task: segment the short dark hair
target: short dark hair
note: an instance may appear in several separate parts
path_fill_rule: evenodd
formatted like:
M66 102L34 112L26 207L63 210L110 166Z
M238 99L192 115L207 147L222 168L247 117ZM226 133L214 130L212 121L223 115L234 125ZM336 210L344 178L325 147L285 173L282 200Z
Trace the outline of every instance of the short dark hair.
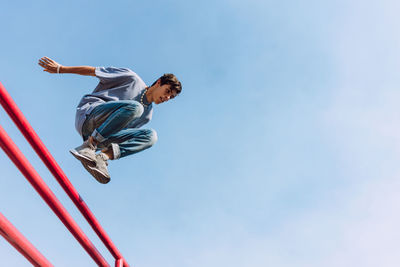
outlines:
M182 88L181 82L179 81L175 75L170 73L167 73L162 76L156 81L152 84L152 86L159 80L160 80L160 84L161 86L167 84L171 85L170 86L170 89L174 91L178 94L181 92Z

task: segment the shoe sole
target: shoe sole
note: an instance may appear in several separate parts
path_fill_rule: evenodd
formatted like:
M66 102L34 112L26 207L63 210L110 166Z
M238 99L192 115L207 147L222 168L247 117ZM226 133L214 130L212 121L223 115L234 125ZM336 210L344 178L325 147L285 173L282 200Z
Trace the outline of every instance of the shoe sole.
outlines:
M106 184L109 182L110 182L110 177L101 172L97 169L94 167L83 164L85 168L99 183Z
M88 165L95 166L96 164L95 160L89 158L85 156L80 154L74 149L73 149L69 151L75 158L82 162L82 164L86 164Z

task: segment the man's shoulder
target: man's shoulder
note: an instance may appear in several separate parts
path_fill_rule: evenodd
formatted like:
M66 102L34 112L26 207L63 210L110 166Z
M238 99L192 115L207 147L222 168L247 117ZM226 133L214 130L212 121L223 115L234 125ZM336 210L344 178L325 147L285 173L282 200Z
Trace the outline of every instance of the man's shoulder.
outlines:
M137 74L129 68L123 67L108 66L108 67L101 66L95 68L96 72L96 73L101 74L115 75L122 76L137 76Z
M144 83L140 76L135 72L132 69L123 67L124 68L117 68L120 70L124 72L126 76L129 76L133 78L137 81L141 83Z
M136 73L132 71L130 72L132 72L132 76L135 80L135 84L140 90L144 90L146 88L146 84L145 83L140 76Z

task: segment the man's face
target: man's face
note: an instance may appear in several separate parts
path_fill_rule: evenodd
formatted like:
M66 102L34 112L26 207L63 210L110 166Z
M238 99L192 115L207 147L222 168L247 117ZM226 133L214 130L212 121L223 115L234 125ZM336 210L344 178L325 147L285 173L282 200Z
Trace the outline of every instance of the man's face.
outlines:
M159 104L165 102L166 102L173 98L177 96L176 92L170 89L170 85L166 84L163 85L156 88L153 95L155 104Z

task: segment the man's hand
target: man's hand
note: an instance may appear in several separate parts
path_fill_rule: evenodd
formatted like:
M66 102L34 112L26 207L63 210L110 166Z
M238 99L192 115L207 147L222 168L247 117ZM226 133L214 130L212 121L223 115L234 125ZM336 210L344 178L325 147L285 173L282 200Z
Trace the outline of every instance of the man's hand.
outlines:
M42 70L51 73L57 73L57 69L60 67L61 69L61 65L56 62L53 60L47 57L44 57L40 59L38 64L45 69Z
M95 67L87 66L62 66L62 65L47 57L44 57L40 59L38 64L45 69L42 70L51 73L67 73L83 75L90 76L95 76Z

